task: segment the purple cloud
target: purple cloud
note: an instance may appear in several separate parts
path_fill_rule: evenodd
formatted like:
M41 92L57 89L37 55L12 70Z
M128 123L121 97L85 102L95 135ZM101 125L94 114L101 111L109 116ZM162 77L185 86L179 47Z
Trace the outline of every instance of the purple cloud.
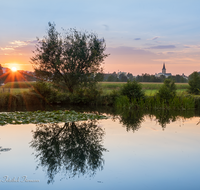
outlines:
M175 53L176 52L167 52L168 55L171 55Z
M141 40L141 38L136 38L133 40Z
M157 46L153 46L147 49L173 49L177 47L174 45L159 45Z
M157 36L153 38L150 40L155 40L159 38L159 36Z
M123 46L119 46L121 47L117 47L115 48L109 47L106 49L106 53L110 53L112 55L149 55L153 53L147 50L139 49L133 47Z

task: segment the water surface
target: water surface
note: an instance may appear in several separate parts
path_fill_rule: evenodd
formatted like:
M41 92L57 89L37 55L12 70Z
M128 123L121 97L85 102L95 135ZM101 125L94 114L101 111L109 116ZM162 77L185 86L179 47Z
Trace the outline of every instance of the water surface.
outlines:
M160 113L156 115L148 114L144 115L137 112L137 114L126 113L112 117L106 120L84 122L51 124L6 125L0 127L0 186L1 189L102 189L130 189L145 190L149 189L158 190L185 189L200 190L200 151L199 147L200 143L200 117L194 116L187 117L179 116L172 116Z

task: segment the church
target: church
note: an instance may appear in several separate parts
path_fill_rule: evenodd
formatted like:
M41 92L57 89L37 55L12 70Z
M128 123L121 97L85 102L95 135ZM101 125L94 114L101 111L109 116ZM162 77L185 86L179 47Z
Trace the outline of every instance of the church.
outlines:
M158 75L156 72L155 76L158 77L160 77L162 75L166 77L167 78L170 76L172 76L171 73L166 73L166 70L165 63L163 63L162 73L158 73Z

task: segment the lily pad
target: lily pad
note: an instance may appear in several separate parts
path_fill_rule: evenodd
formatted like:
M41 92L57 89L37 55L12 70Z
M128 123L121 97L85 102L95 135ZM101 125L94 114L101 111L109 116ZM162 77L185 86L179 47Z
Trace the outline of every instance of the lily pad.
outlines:
M30 112L1 112L0 115L0 125L13 124L27 124L31 123L35 124L42 123L52 123L67 122L71 122L89 120L93 120L106 119L107 117L103 115L94 114L90 113L81 113L73 111L64 111L60 110L52 111L42 111L38 110L40 111Z

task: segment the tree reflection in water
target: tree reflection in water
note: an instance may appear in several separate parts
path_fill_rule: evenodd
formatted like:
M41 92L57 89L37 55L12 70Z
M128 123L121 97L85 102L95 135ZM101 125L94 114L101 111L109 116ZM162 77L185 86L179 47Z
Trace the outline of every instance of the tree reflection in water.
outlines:
M155 111L150 114L156 117L156 119L163 129L163 131L166 127L166 125L171 123L172 122L176 122L174 121L180 120L184 121L187 118L193 117L195 115L194 110L186 111L181 111L183 112L171 110L161 110L159 111Z
M131 131L135 132L134 131L139 129L141 125L141 124L144 120L144 112L141 110L136 110L138 111L132 110L128 110L130 111L124 111L119 114L119 119L120 123L121 123L125 126L127 131L133 130Z
M183 121L187 118L193 117L195 115L194 110L186 111L181 111L183 112L171 110L150 110L152 111L137 109L139 110L128 110L118 111L117 116L118 117L114 116L114 121L117 117L119 120L121 124L122 122L123 126L125 126L127 131L128 131L132 130L133 132L141 127L141 123L145 120L145 116L149 116L151 118L156 118L156 120L158 123L163 129L164 130L165 129L167 124L169 124L178 120L182 120Z
M73 177L87 174L87 175L91 176L95 175L95 174L98 169L102 170L104 165L103 152L106 151L102 144L104 134L105 134L104 130L97 125L95 121L86 122L79 122L65 123L64 126L57 124L38 124L36 129L33 133L33 139L31 142L31 147L34 147L36 151L35 155L39 161L38 167L41 166L47 169L48 183L53 183L55 175L62 170L67 177Z

